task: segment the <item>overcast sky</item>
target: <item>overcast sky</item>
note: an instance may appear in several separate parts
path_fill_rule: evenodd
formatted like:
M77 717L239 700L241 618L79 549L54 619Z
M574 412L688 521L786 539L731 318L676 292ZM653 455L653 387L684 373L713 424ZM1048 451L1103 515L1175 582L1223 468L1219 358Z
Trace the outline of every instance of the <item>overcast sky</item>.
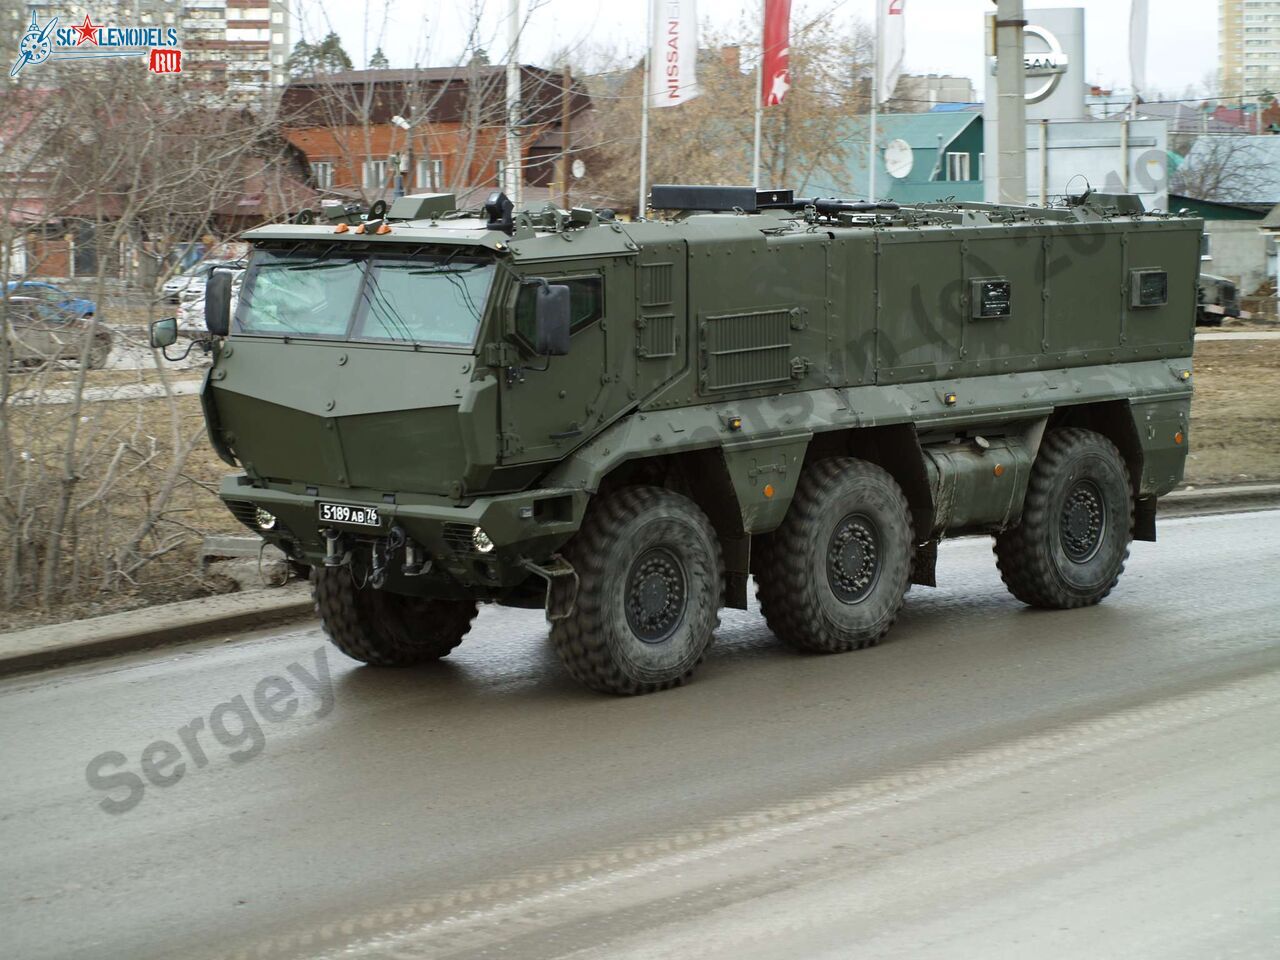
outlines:
M361 67L379 44L394 66L451 65L459 61L473 7L481 11L482 44L496 61L504 59L507 0L296 0L293 38L315 37L335 28L356 65ZM520 0L528 24L522 36L521 61L549 65L547 59L563 48L596 45L636 54L642 50L646 0ZM914 73L947 73L970 77L981 91L983 13L995 9L991 0L906 0L906 69ZM1180 96L1189 85L1200 85L1216 67L1217 0L1150 0L1149 87ZM1129 77L1127 46L1128 0L1079 0L1075 3L1028 0L1028 7L1083 6L1086 11L1086 77L1105 87L1128 87ZM872 0L793 0L793 22L827 13L841 23L871 16ZM726 28L742 21L749 11L758 18L758 0L697 0L700 22Z

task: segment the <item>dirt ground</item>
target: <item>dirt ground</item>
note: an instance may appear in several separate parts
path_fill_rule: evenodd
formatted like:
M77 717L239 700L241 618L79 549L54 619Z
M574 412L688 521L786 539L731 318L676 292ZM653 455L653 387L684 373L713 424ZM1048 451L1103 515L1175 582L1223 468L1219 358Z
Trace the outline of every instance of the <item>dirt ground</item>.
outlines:
M1195 390L1189 435L1190 449L1184 480L1189 485L1270 481L1280 480L1280 340L1196 341L1194 365Z
M1192 486L1280 480L1280 340L1254 341L1197 341L1195 356L1195 386L1185 483ZM243 532L213 493L228 468L203 440L197 445L186 466L169 532L179 524L191 533L181 547L151 563L134 585L113 594L87 591L83 601L63 603L47 612L26 608L0 612L0 631L109 613L225 591L230 583L200 577L197 562L202 532ZM161 400L91 403L84 413L106 435L122 430L164 437L170 429L166 402ZM114 499L108 522L120 531L139 520L147 505L147 490L127 489ZM198 397L177 397L184 430L200 429L201 415ZM149 381L152 375L142 371L100 371L90 376L90 383ZM17 427L25 413L14 412Z

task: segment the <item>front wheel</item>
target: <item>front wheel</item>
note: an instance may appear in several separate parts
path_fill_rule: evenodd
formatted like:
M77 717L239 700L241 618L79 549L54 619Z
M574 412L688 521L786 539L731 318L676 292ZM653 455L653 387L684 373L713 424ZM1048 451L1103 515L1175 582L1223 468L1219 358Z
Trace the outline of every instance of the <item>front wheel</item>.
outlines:
M1003 581L1013 596L1032 607L1065 609L1097 604L1112 590L1124 568L1132 538L1134 506L1128 471L1112 441L1094 431L1065 427L1046 434L1032 469L1020 524L995 536L994 550Z
M312 570L313 599L325 632L336 647L349 657L374 666L391 667L408 666L444 657L461 643L478 611L474 598L433 598L405 596L354 584L350 569L317 567Z
M594 503L580 530L565 552L579 579L574 610L567 618L553 622L550 639L570 675L596 691L626 695L643 694L675 686L688 678L710 647L723 589L723 563L718 539L706 516L689 498L659 487L634 486L604 494Z

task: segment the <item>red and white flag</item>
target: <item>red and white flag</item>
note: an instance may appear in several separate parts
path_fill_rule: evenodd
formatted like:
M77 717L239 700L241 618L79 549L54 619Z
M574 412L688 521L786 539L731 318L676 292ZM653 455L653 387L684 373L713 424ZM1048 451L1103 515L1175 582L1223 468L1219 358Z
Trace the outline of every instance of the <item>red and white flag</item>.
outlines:
M761 100L763 107L780 104L790 88L789 57L789 23L791 0L765 0L764 13L761 82Z
M700 92L696 79L697 33L696 0L652 0L651 16L652 32L649 57L649 86L650 104L655 107L676 106L698 96Z
M877 6L876 28L879 51L877 67L878 98L882 103L893 96L899 76L902 72L905 43L905 18L904 9L906 0L876 0Z

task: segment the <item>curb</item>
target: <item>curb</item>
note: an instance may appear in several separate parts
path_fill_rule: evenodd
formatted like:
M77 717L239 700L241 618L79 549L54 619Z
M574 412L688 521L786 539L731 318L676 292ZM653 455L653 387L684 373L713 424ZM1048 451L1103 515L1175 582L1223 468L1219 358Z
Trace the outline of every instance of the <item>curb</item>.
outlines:
M309 619L314 615L309 584L294 584L285 587L218 596L151 607L67 623L47 625L0 635L0 676L26 672L77 661L206 639L219 634ZM1280 482L1180 489L1159 500L1159 514L1165 518L1275 508L1280 507Z
M46 625L0 635L0 676L45 668L81 660L132 652L158 646L185 643L225 633L305 619L314 615L309 585L297 584L280 588L225 595L156 606L72 622Z
M1158 510L1159 516L1168 517L1203 515L1226 512L1259 510L1280 507L1280 483L1260 483L1205 487L1190 487L1177 490L1159 499Z

